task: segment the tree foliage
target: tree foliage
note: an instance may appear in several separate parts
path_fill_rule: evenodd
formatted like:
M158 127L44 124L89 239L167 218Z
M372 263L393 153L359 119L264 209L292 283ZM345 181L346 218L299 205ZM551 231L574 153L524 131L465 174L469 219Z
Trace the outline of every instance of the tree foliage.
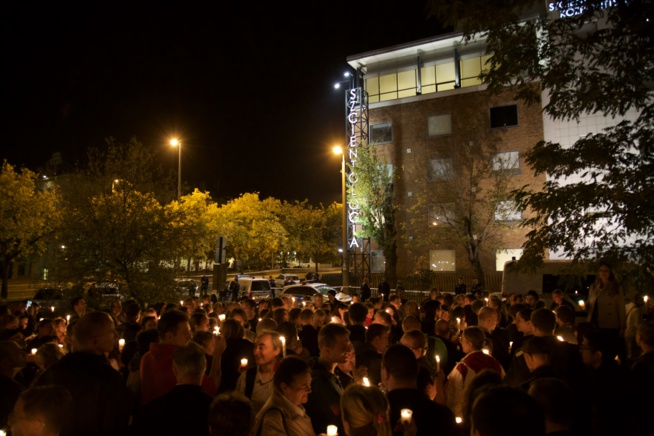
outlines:
M511 1L498 6L480 1L465 2L455 1L438 2L436 9L455 22L470 36L480 32L488 37L488 51L493 53L489 71L482 78L494 92L511 85L517 97L528 102L539 102L543 90L543 112L554 120L572 123L587 115L600 115L613 120L610 126L579 139L572 144L540 142L527 154L527 162L537 174L547 174L548 180L541 189L522 189L516 193L520 206L535 213L525 224L534 228L528 235L522 262L532 264L539 263L549 250L558 250L565 255L576 259L609 258L619 261L630 260L651 268L654 264L654 210L647 201L653 190L652 166L653 160L654 81L653 6L649 0L617 0L614 6L603 9L608 2L586 0L571 2L580 14L556 19L541 10L528 21L520 21L520 14L540 3ZM530 84L540 83L540 89L532 90Z
M361 230L356 237L369 237L375 240L383 250L386 263L386 273L392 280L396 275L396 270L398 258L397 253L397 227L396 216L398 207L393 200L394 184L394 169L375 152L374 145L370 144L359 147L358 152L358 158L355 169L358 180L356 184L349 187L348 201L357 201L361 211L359 218Z
M16 170L12 165L4 160L0 174L0 260L3 273L1 295L3 299L7 298L7 282L9 271L13 262L19 259L24 259L30 256L42 254L61 221L61 213L59 207L59 193L55 186L50 186L47 182L39 180L36 174L27 169Z

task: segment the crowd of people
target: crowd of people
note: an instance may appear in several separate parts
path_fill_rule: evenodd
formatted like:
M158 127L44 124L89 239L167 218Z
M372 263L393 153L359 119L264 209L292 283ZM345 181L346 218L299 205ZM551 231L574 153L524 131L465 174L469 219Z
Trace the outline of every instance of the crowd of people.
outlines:
M603 265L588 297L588 318L579 322L576 311L561 291L554 292L549 306L536 291L502 297L485 294L478 285L468 292L460 280L454 293L433 289L424 301L407 300L402 292L385 290L381 295L370 290L367 280L362 292L345 305L332 295L301 301L277 297L256 302L246 298L233 302L212 302L209 296L142 307L134 301L114 302L110 310L90 310L82 299L74 299L69 316L49 319L47 308L28 307L22 302L9 303L0 314L0 428L12 435L349 435L482 435L654 435L654 397L654 323L651 310L640 294L627 303L608 265Z

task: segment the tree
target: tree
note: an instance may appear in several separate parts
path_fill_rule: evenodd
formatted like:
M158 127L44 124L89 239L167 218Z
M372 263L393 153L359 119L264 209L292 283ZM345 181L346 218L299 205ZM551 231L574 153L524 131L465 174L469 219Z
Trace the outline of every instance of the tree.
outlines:
M521 14L540 2L505 1L502 5L480 1L463 2L453 1L438 2L437 12L460 26L468 37L480 32L487 37L489 53L493 53L488 72L482 76L492 92L510 86L517 98L530 103L540 102L541 94L547 96L542 105L544 113L556 121L577 121L590 114L600 114L607 118L615 118L613 125L579 139L570 145L541 141L526 156L536 175L546 173L549 178L541 189L524 188L515 192L520 207L534 213L524 224L534 228L528 235L521 262L531 264L541 263L548 250L557 250L574 259L610 258L619 261L635 261L651 269L654 265L654 209L647 200L654 190L653 166L654 102L653 94L654 72L654 50L651 43L653 4L647 0L619 0L612 2L581 0L563 4L563 17L553 17L542 10L528 21L520 20ZM533 89L532 83L539 83L541 88Z
M44 253L48 241L55 233L61 221L61 213L58 206L60 200L58 190L39 180L36 174L27 169L22 169L18 172L5 160L0 175L0 210L2 218L0 222L0 253L2 273L2 286L0 296L5 300L8 295L8 279L11 266L17 260Z
M482 259L484 255L495 255L496 250L501 247L505 233L516 226L515 207L511 200L510 188L512 177L511 163L498 160L496 156L497 146L503 138L503 131L491 131L487 113L476 108L490 106L487 93L477 93L457 98L457 110L452 113L451 127L457 134L435 139L438 143L429 147L413 148L415 166L404 166L404 177L412 181L415 188L414 202L407 210L411 227L411 241L406 244L410 251L423 253L425 248L459 246L464 248L469 262L483 289L485 285L485 277ZM445 101L441 106L449 104Z
M341 220L342 206L336 202L327 207L322 206L315 207L306 200L302 202L283 203L283 210L282 223L288 234L288 246L295 251L310 258L315 262L316 272L318 271L318 263L324 260L335 260L341 234Z
M393 180L394 170L375 152L374 145L364 145L359 147L358 158L356 165L357 183L348 187L348 201L357 198L360 208L359 220L361 224L361 230L356 237L369 237L375 240L383 250L386 262L386 274L392 281L396 276L396 271L398 258L397 253L397 232L396 213L398 207L393 200L394 186Z

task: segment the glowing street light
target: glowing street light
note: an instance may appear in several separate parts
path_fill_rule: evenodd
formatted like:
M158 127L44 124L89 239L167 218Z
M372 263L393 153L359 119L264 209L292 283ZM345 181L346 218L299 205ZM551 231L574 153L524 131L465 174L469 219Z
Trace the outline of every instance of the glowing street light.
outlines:
M181 150L182 146L180 141L176 138L172 138L170 141L170 145L174 147L178 147L178 190L177 197L178 201L180 200L181 196Z
M342 173L342 252L342 284L344 290L349 286L347 250L347 226L346 185L345 154L343 148L337 145L332 148L334 154L342 156L341 175Z

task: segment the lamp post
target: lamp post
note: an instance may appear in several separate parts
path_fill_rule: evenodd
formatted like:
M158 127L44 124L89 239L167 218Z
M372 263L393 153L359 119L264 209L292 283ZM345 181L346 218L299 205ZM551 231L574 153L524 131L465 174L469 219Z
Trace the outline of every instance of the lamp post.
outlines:
M334 154L340 154L342 157L341 173L342 177L342 231L342 282L343 290L349 286L349 277L347 252L348 254L347 245L347 213L346 182L345 159L345 154L343 148L339 146L334 146L333 149Z
M181 196L181 147L182 149L181 142L176 138L172 138L170 141L170 145L174 147L178 147L178 182L177 197L178 201L180 200Z

